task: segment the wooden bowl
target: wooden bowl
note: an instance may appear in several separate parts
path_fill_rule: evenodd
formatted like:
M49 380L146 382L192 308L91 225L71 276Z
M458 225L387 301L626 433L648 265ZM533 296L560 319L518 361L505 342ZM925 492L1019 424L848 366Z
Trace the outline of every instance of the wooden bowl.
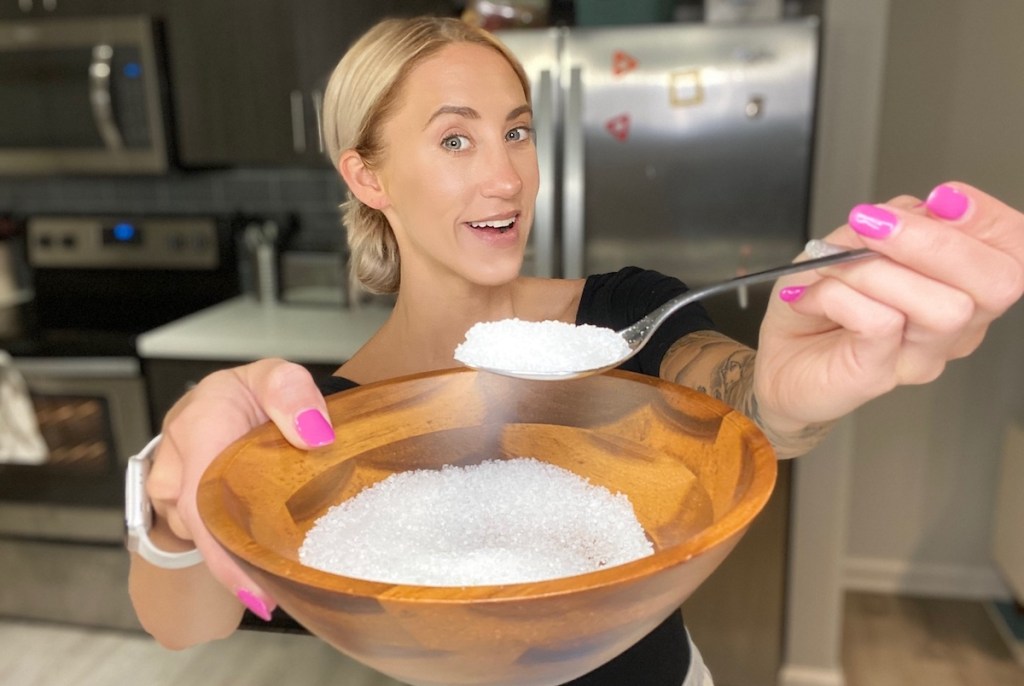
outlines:
M518 380L466 370L448 370L368 385L327 398L338 439L330 446L307 452L290 447L272 425L261 426L228 448L206 471L199 489L199 511L211 532L288 613L314 634L355 659L413 686L484 684L495 686L555 686L591 671L630 647L676 610L729 553L770 496L777 468L771 445L749 419L710 397L660 380L620 371L569 381L551 382ZM615 492L627 493L656 553L614 568L542 582L472 587L433 587L387 584L339 576L301 565L297 552L309 527L329 508L395 472L527 455L563 467Z

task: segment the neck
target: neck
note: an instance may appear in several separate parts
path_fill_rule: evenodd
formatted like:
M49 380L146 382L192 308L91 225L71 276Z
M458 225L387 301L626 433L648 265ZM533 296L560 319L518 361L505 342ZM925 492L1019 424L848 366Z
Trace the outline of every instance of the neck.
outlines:
M481 321L490 321L517 316L517 281L493 287L474 287L455 290L403 286L388 324L393 326L404 335L416 337L405 339L421 341L423 346L433 348L438 355L450 359L455 346L462 341L467 330L474 324Z
M517 281L499 286L447 289L404 283L388 320L367 344L342 368L341 373L359 383L366 383L380 379L460 366L453 358L454 349L464 340L465 332L476 322L497 320L517 316Z

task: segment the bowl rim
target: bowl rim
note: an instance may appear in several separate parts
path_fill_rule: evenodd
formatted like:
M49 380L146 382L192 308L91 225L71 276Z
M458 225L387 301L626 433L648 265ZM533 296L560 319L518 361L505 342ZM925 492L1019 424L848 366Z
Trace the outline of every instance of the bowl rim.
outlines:
M773 492L777 477L777 460L773 446L754 421L723 402L693 389L643 374L615 369L602 374L683 392L697 402L713 408L723 421L736 424L750 444L749 449L753 465L748 491L725 512L719 520L677 545L620 565L575 575L535 581L492 585L440 586L401 584L346 576L307 566L267 547L237 542L245 533L233 519L224 515L216 481L247 444L277 428L269 421L253 429L225 448L210 464L201 476L197 498L197 506L202 520L215 541L244 567L251 567L262 573L321 591L368 599L461 604L468 601L494 603L519 601L529 598L552 597L599 589L646 577L682 564L707 552L716 545L741 536L764 507ZM453 368L413 374L370 383L326 396L329 407L333 397L370 392L381 386L453 374L485 374L468 368ZM215 525L208 515L219 513Z

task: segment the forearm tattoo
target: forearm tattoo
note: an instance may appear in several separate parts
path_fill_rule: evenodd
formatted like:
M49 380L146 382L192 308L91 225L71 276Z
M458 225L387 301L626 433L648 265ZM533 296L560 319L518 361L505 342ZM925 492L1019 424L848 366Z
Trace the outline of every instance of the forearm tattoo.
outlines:
M718 332L702 331L689 334L675 343L666 354L662 367L662 377L697 390L726 403L756 422L773 445L779 458L796 457L807 452L823 439L832 426L832 422L809 424L795 431L782 432L769 425L762 417L754 390L754 376L756 351L737 342Z

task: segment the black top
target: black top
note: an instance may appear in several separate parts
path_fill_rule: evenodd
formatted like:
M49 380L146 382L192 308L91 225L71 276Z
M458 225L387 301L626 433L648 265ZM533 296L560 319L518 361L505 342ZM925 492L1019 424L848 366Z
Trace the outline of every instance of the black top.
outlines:
M680 280L652 271L629 267L617 272L591 276L586 279L575 323L601 326L619 330L633 323L688 288ZM626 684L643 684L647 686L680 686L686 676L690 661L690 653L681 613L676 612L635 645L611 661L564 686L622 686ZM651 340L638 354L619 367L625 370L658 377L662 359L672 344L687 333L715 328L700 303L694 303L681 309L660 327ZM299 632L306 631L279 608L269 624L246 612L242 628ZM359 385L343 377L333 376L318 380L318 387L326 395L351 389Z

